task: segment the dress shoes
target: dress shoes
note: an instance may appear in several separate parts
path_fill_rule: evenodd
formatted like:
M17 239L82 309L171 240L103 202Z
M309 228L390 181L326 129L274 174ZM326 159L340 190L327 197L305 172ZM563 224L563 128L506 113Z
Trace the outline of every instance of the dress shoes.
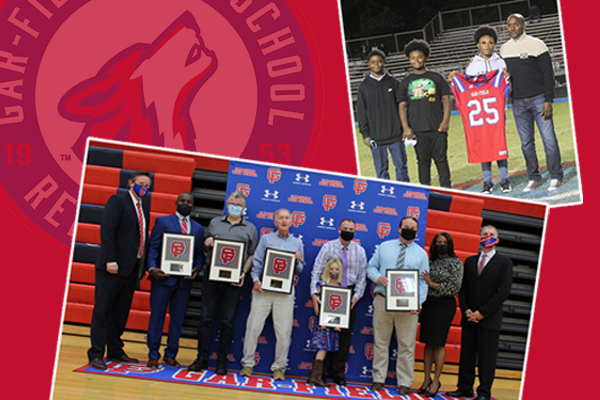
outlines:
M193 371L199 371L203 370L208 369L208 360L204 359L196 358L196 359L188 368L188 370Z
M450 392L446 392L447 397L448 396L455 397L470 397L470 398L474 397L474 392L472 391L465 391L458 389L456 391Z
M378 382L373 382L370 387L370 389L374 391L378 391L382 389L384 387L384 383Z
M147 363L146 362L146 367L152 369L158 369L159 367L159 363L157 359L149 359Z
M106 360L113 362L118 362L124 364L137 364L139 363L138 359L133 358L129 357L125 354L124 354L119 357L112 357L108 356Z
M164 356L163 359L163 363L169 366L178 368L179 367L181 366L179 362L174 358L166 356Z
M107 370L107 367L104 361L100 358L96 358L89 361L89 363L90 367L100 370Z
M336 385L342 386L346 386L347 384L347 383L344 377L334 377L333 379Z
M428 390L425 394L427 397L434 398L436 397L442 385L441 382L439 382L435 391L436 392L432 392ZM433 383L433 382L430 385L430 389Z
M399 386L398 389L398 393L401 395L410 395L411 392L409 387L405 386Z
M218 375L227 375L228 372L227 367L227 363L222 361L217 361L217 366L215 370L215 374Z

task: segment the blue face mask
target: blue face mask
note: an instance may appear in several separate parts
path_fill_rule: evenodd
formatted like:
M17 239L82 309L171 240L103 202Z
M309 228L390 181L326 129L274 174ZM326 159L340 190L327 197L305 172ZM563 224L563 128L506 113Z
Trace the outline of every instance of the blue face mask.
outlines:
M150 191L147 187L140 185L136 184L135 183L133 188L136 194L141 198L147 195Z
M242 213L243 209L243 207L232 204L231 203L228 207L228 212L231 216L235 218L239 217Z

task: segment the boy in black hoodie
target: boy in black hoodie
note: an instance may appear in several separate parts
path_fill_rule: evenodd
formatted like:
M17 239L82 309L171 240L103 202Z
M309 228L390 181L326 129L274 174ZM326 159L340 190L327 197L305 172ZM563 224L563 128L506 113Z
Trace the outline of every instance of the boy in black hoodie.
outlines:
M389 170L388 149L396 170L396 181L409 182L406 151L402 138L402 126L400 121L398 105L399 101L399 81L393 77L384 69L385 61L385 54L379 50L372 50L368 57L368 62L371 72L361 84L358 90L358 118L359 128L363 138L363 143L371 149L377 175L380 179L390 179Z

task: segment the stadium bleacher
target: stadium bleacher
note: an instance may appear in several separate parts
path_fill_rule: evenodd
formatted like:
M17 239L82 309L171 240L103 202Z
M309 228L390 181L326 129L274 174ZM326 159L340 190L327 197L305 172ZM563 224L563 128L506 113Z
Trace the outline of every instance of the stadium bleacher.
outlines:
M464 72L465 66L472 57L477 54L477 49L473 41L473 34L480 25L449 29L445 31L430 42L431 53L427 63L427 68L440 73L446 77L453 71ZM565 62L561 32L560 20L558 14L546 15L538 22L527 25L526 34L542 39L548 48L553 61L555 77L555 86L562 88L565 84ZM351 88L352 102L356 103L358 87L369 71L367 63L359 59L353 59L348 61L348 74ZM390 54L387 58L387 69L393 75L400 80L408 74L411 70L408 59L402 51ZM490 23L498 32L498 43L496 47L497 53L501 45L508 40L505 22Z

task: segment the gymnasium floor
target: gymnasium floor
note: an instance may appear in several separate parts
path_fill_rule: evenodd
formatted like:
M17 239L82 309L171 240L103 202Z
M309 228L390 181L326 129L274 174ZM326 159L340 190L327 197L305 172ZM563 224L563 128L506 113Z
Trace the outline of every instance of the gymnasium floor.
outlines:
M300 397L252 392L245 390L222 389L183 384L179 384L84 373L72 372L87 363L86 351L89 347L89 328L70 325L65 325L61 340L57 369L55 374L54 399L59 400L92 399L142 399L189 398L219 400L283 400L298 399ZM521 373L513 371L497 371L497 376L493 388L494 399L505 400L515 400L519 398ZM147 349L144 342L144 335L140 333L125 332L124 338L126 342L125 349L128 355L145 361L147 357ZM189 365L195 358L195 340L182 339L180 352L177 358L184 365ZM457 367L449 364L441 377L442 391L455 390ZM423 378L422 363L417 362L413 388L418 388ZM451 399L445 396L442 398Z

